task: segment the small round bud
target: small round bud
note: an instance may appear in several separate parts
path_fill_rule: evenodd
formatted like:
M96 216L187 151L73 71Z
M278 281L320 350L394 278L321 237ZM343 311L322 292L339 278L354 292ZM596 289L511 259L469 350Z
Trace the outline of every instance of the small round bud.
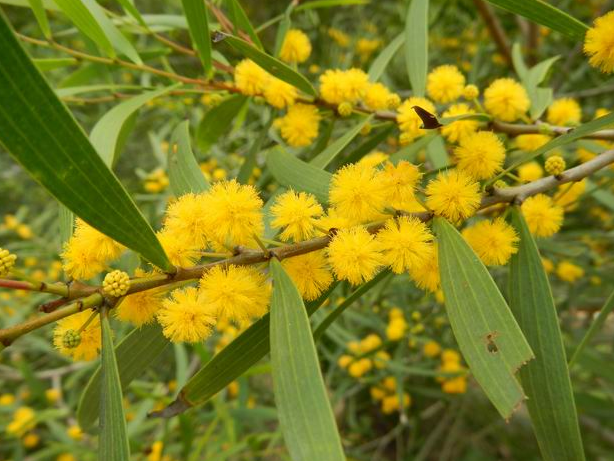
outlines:
M561 156L555 155L548 158L545 163L545 169L547 173L554 176L558 176L564 171L566 167L566 162Z
M508 187L508 185L505 181L500 179L501 180L497 180L494 184L494 187L498 189L502 189Z
M467 100L472 100L476 99L479 95L479 90L477 86L472 84L469 84L464 87L463 93L463 97Z
M337 110L338 114L342 117L348 117L352 114L353 110L353 107L351 103L347 102L343 102L338 105Z
M389 109L391 110L395 110L399 107L401 103L401 99L399 95L397 94L392 94L388 99L387 104Z
M81 340L81 336L79 332L71 329L65 332L62 338L62 342L64 347L70 349L75 348L80 345Z
M372 127L370 123L367 123L361 128L360 133L361 135L365 136L369 135L372 129Z
M128 274L122 271L116 270L115 271L108 273L105 277L102 284L104 293L111 296L116 297L122 296L126 294L130 286L130 279Z
M15 264L16 259L16 255L10 253L8 250L0 248L0 276L4 276L8 274Z

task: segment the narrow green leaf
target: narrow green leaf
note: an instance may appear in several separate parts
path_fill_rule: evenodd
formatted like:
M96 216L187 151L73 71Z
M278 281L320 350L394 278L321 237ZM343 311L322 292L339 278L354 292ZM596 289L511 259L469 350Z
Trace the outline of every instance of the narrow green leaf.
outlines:
M156 322L133 330L120 341L115 349L121 389L125 389L135 379L142 375L145 370L150 367L161 354L170 344L167 338L163 336L161 328ZM77 419L82 430L91 431L98 419L100 406L101 367L99 366L90 378L81 396L77 412Z
M531 349L499 290L485 267L456 229L443 218L436 218L434 226L438 237L440 273L446 308L452 329L462 353L478 383L503 418L508 419L525 397L519 383L514 375L519 368L533 357Z
M148 102L180 86L181 84L174 85L149 92L133 97L122 102L107 112L95 125L90 135L90 140L105 163L110 167L115 164L123 147L122 139L126 140L127 134L124 130L129 123L131 117L144 105Z
M208 190L210 186L203 174L192 152L189 129L189 121L186 120L180 123L173 132L171 140L171 147L169 150L168 165L170 186L172 191L175 196L180 196L187 193L200 193Z
M260 133L254 141L253 141L237 176L237 181L243 184L247 184L256 165L256 158L264 142L268 136L268 132L274 121L274 114L271 114L267 122L262 128Z
M430 160L432 164L433 168L438 169L443 168L447 166L451 163L446 148L444 138L440 135L436 135L432 141L426 146L427 155Z
M202 152L207 152L214 143L230 128L231 124L246 102L248 98L242 95L234 95L227 98L218 105L212 108L205 114L198 127L196 135L198 146Z
M101 319L102 343L101 352L100 408L100 428L99 451L99 460L112 461L129 461L130 451L123 406L122 394L117 363L112 339L112 335L106 310L102 310Z
M238 0L227 0L230 11L235 33L237 35L239 31L243 31L247 33L258 49L265 50L258 36L247 15Z
M118 0L124 10L139 22L142 26L147 27L147 25L140 13L134 5L133 0Z
M69 240L73 233L74 221L75 221L74 214L60 202L59 207L59 219L60 239L61 245L62 245Z
M287 33L291 26L292 22L291 18L291 14L297 4L295 2L291 2L286 9L277 31L275 39L275 46L273 56L278 58L285 39Z
M365 117L355 126L345 132L342 136L326 147L323 151L310 161L310 164L318 168L322 169L326 168L347 145L359 134L363 127L373 119L374 115L372 114L367 117Z
M115 175L109 170L70 113L57 97L46 81L33 64L15 37L4 17L0 14L0 48L2 52L0 63L0 129L0 142L13 157L46 189L69 209L98 230L140 254L164 271L172 267L153 231Z
M541 0L487 0L488 2L501 8L524 17L532 21L550 28L572 38L578 39L582 39L588 28L585 24L573 17L551 5Z
M410 83L414 95L421 97L425 95L426 87L426 81L428 66L428 14L429 0L411 0L407 13L405 24L405 60Z
M298 289L277 259L272 259L270 265L273 281L273 289L270 317L271 359L275 398L281 429L289 452L294 461L343 461L345 458L338 431L323 379L308 316Z
M373 61L368 71L369 80L373 82L377 82L385 71L389 63L398 51L405 41L405 33L401 33L390 42L379 54Z
M526 75L528 71L528 69L525 63L524 59L522 55L521 45L517 42L515 42L512 47L512 61L516 72L520 79L521 80L526 79Z
M520 369L521 384L528 398L527 404L535 434L544 460L557 461L584 461L584 455L573 394L558 317L547 276L538 249L525 221L518 209L514 208L512 212L514 225L518 231L520 242L517 254L512 257L510 269L510 307L535 354L535 359Z
M212 69L211 46L210 32L209 32L207 8L204 1L200 0L182 0L183 9L188 23L190 35L195 45L197 50L206 75L209 75Z
M253 61L268 72L278 78L294 86L304 92L312 96L317 96L317 92L307 78L279 60L269 55L239 38L234 36L226 35L224 41L240 53Z
M43 72L60 68L77 65L79 61L73 58L45 58L41 59L33 59L34 64L36 65L39 70Z
M63 97L72 96L79 94L92 92L109 91L132 90L140 90L144 88L139 85L132 85L110 84L93 84L95 85L72 86L68 87L57 88L56 93L59 97Z
M603 326L608 316L614 309L614 291L608 298L597 316L593 321L569 361L569 368L578 360L586 346L587 346L595 335Z
M44 6L42 0L27 0L35 16L39 26L44 35L47 39L51 38L51 32L48 20Z
M328 191L330 182L332 178L331 174L310 164L304 162L279 146L269 151L267 157L267 165L270 172L280 184L298 191L302 191L312 193L320 202L324 204L328 203Z

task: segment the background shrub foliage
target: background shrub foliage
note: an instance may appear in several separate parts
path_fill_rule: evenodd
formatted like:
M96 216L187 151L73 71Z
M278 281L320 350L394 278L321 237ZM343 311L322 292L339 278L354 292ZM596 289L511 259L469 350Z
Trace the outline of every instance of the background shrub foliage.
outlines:
M614 306L612 244L614 121L611 75L614 68L614 14L609 1L513 1L413 0L409 1L327 0L262 2L230 0L155 2L75 0L0 0L0 217L0 381L0 460L221 460L226 459L613 460L611 325L606 318Z

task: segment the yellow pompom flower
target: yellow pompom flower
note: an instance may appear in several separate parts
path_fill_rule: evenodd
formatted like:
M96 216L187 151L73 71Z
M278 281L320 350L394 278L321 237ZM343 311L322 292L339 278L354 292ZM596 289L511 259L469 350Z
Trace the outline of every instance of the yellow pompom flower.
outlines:
M554 101L549 107L547 113L547 122L554 125L576 125L580 123L581 119L581 109L577 101L571 98L561 98Z
M277 119L276 124L280 131L282 137L291 147L302 147L310 145L318 136L319 124L321 117L316 106L305 104L299 104L291 105L284 117Z
M506 265L512 254L515 254L518 250L516 245L519 239L515 230L501 218L493 220L483 220L474 225L464 229L462 235L471 247L485 265Z
M433 358L440 354L440 353L442 349L440 345L435 341L432 340L427 342L423 345L423 353L426 357Z
M584 276L584 270L580 267L567 260L565 260L560 262L557 266L556 271L556 275L562 280L571 283L573 283Z
M521 206L521 210L527 222L530 232L537 237L548 237L558 232L562 224L564 215L563 208L554 204L553 200L550 197L543 194L538 194L525 200Z
M309 38L305 33L297 29L289 29L286 33L279 55L280 59L288 63L301 63L307 60L311 54L312 48Z
M165 229L156 233L156 235L160 243L172 264L179 267L189 267L194 265L200 258L200 251L199 247L194 245L189 235L173 232Z
M451 142L460 142L467 136L475 132L479 126L479 122L475 120L458 120L441 127L441 132L446 139ZM450 106L442 115L444 118L476 113L466 103L458 103Z
M614 36L612 32L614 29L614 11L611 11L606 14L596 19L592 28L587 31L584 42L584 52L589 58L590 65L596 68L600 68L603 73L610 73L614 72Z
M16 255L12 254L6 249L0 248L0 276L6 276L11 270L14 266L17 258Z
M258 95L262 94L270 78L270 74L269 74L252 60L244 59L235 67L234 79L236 87L240 90L242 94L250 96Z
M344 71L345 76L344 80L345 90L345 101L356 103L362 98L363 98L370 84L368 76L365 72L357 68L352 68Z
M36 424L36 413L31 407L21 406L14 412L12 421L6 426L6 433L9 435L19 437L23 436L26 432L33 429Z
M404 209L409 204L415 202L415 188L422 175L417 166L405 161L400 161L396 166L388 161L380 174L382 179L385 196L385 204L396 209Z
M338 213L353 222L363 222L378 217L386 204L384 186L382 175L373 168L358 163L345 166L337 171L332 178L329 194L330 204L335 207Z
M529 182L534 181L543 177L544 173L543 169L539 163L535 161L530 161L518 167L517 174L519 178L522 182Z
M280 79L272 77L266 82L263 93L264 97L268 104L276 108L281 109L294 104L298 96L298 91L294 86Z
M436 178L428 183L426 190L427 199L426 204L436 215L444 217L454 222L469 218L476 212L479 207L481 198L479 190L479 184L473 181L465 172L454 169L443 173L439 173Z
M524 134L516 137L515 140L516 145L519 149L524 151L529 152L536 150L544 145L551 140L550 136L542 134Z
M487 111L495 117L505 122L513 122L526 113L530 106L530 100L524 87L514 80L510 78L501 78L494 81L484 92L484 105Z
M320 84L320 92L322 99L331 104L338 105L344 102L355 103L359 101L364 95L369 85L368 75L360 69L353 68L348 70L330 69L323 73L319 78Z
M242 326L251 319L260 317L267 312L271 293L271 287L263 273L252 267L229 265L226 269L218 265L206 272L200 280L200 290L206 302L213 308L220 320L225 321L234 321Z
M163 329L164 336L174 343L183 342L195 343L200 342L207 338L211 333L216 320L216 312L212 305L206 301L196 288L189 287L182 290L175 290L171 293L171 297L163 301L163 305L157 314L157 319Z
M262 210L263 203L254 187L250 185L241 185L234 179L230 181L221 181L213 185L208 194L208 211L206 215L207 229L211 239L221 246L249 245L252 241L254 234L261 235L264 229Z
M422 125L422 121L413 108L413 106L418 106L432 114L436 114L435 107L432 102L425 98L417 97L410 97L399 106L396 119L401 131L401 138L403 143L408 143L412 141L416 138L423 135L427 132L420 128Z
M382 110L389 109L391 105L395 100L394 95L386 86L380 83L369 83L364 95L364 104L369 108L373 110Z
M318 219L317 223L319 228L329 231L332 229L339 229L348 228L352 226L352 222L346 217L339 214L337 210L333 207L329 207L325 215Z
M68 347L64 340L66 333L77 332L89 321L93 311L90 309L86 310L64 318L58 321L53 332L53 343L60 353L70 357L74 360L80 360L89 361L96 358L101 347L101 335L100 318L97 314L84 329L79 334L81 339L75 347Z
M323 251L316 251L302 255L282 260L283 267L294 282L301 295L305 300L310 301L317 299L321 294L325 290L329 287L333 280L328 263Z
M463 97L467 100L471 101L476 99L479 95L479 89L476 85L472 84L467 84L463 90Z
M412 217L402 216L396 220L392 219L388 220L384 228L378 232L376 238L382 252L384 263L390 266L393 272L397 274L424 266L432 250L432 244L433 236L425 224L419 220Z
M501 170L505 157L505 147L497 135L489 131L480 131L468 135L464 137L454 151L457 161L458 169L470 175L473 179L478 180L491 178L495 173Z
M122 299L121 303L114 309L116 318L124 322L128 322L137 327L154 322L156 312L161 309L166 289L165 287L159 287L153 289L142 291L129 295ZM140 277L148 275L145 271L137 270L136 275Z
M432 246L427 259L424 265L409 271L410 278L412 279L418 288L435 293L440 288L440 279L438 259L438 247L436 243L432 245Z
M407 328L407 323L403 317L395 317L391 318L386 328L386 336L388 340L393 341L398 341L402 339L404 335Z
M373 151L360 159L357 163L369 167L373 168L378 166L382 164L388 160L389 156L388 154L381 151Z
M317 218L323 215L323 210L321 206L313 195L303 192L295 192L290 190L277 197L274 204L270 210L273 219L271 225L276 228L284 228L280 236L283 241L293 240L295 242L303 241L314 236Z
M353 285L358 285L370 280L376 275L383 263L382 255L380 253L380 246L373 236L363 227L354 227L349 229L343 229L338 232L332 240L327 249L328 258L334 273L337 278L349 281Z
M93 228L78 218L74 232L69 241L65 243L63 252L61 256L63 264L63 268L67 275L73 278L86 280L91 278L104 270L109 263L117 259L125 249L122 245Z
M181 234L185 240L189 241L194 246L201 248L205 248L207 242L205 217L208 211L208 206L205 194L199 194L189 193L179 197L167 207L164 223L164 229L175 235Z
M571 184L565 184L558 187L557 192L554 199L554 203L568 211L576 209L578 205L578 200L584 193L586 189L586 179L575 182Z
M465 86L465 78L455 65L441 65L430 72L427 77L427 84L426 89L428 96L436 102L443 103L449 103L459 98L463 93Z
M561 174L566 168L566 163L563 157L557 155L553 155L546 160L545 164L545 168L546 172L550 175L557 176Z

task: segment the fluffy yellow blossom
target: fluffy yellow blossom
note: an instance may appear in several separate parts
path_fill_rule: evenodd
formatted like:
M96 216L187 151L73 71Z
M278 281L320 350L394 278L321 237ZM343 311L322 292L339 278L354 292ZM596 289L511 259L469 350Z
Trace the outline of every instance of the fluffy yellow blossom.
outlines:
M562 224L564 215L562 207L555 205L552 199L548 196L542 194L538 194L525 200L521 206L521 210L526 220L531 233L538 237L548 237L558 232Z
M162 303L166 290L163 286L162 287L142 291L126 296L115 309L115 315L120 321L132 323L134 326L139 327L154 321L156 312L162 307ZM143 276L148 275L143 271L138 271L136 275Z
M441 350L441 346L436 341L430 340L423 345L423 354L427 357L431 358L435 357L440 354Z
M272 77L266 82L263 93L265 100L272 106L279 109L283 109L285 107L293 105L298 96L298 91L294 86L280 79Z
M277 119L276 125L279 129L282 137L291 147L303 147L311 144L318 135L319 124L321 117L316 106L305 104L299 104L289 107L285 116Z
M36 423L35 419L36 413L32 408L24 406L19 408L14 412L12 421L6 426L6 433L9 435L20 437L24 435L28 431L34 428Z
M251 319L260 317L267 312L271 293L271 286L267 281L265 275L253 267L247 266L239 266L229 265L226 269L218 265L206 272L200 280L200 290L205 302L213 308L220 320L233 321L241 325L246 323Z
M516 245L519 239L515 230L501 218L496 218L494 221L486 220L481 221L474 225L464 229L462 235L485 265L505 265L509 260L512 254L515 254L518 250Z
M465 78L455 65L442 65L434 69L428 74L426 90L429 97L436 102L443 103L449 103L459 98L463 93L465 86Z
M515 140L516 145L519 149L524 151L529 152L536 150L544 145L551 140L550 136L542 134L524 134L516 137Z
M339 367L343 368L347 368L353 361L353 357L345 354L340 356L337 363L338 363Z
M303 63L309 58L312 48L309 38L303 31L296 29L289 29L286 33L279 55L280 59L288 63Z
M379 245L373 236L363 227L354 227L349 229L343 229L338 232L332 240L327 249L328 258L334 273L338 279L348 280L352 285L357 285L370 280L376 275L383 263L382 257L379 251Z
M391 219L387 221L384 229L378 232L376 237L383 255L383 259L384 263L390 266L393 272L399 274L405 271L420 269L426 262L432 251L432 243L433 237L426 225L418 219L411 217L404 216L397 219Z
M248 59L243 59L235 68L234 80L236 86L243 94L252 96L262 94L269 80L270 76L267 72L254 62Z
M291 240L295 242L302 241L314 236L315 232L315 226L317 218L323 215L323 210L321 206L313 195L305 192L295 192L290 190L277 197L274 204L270 210L273 219L271 225L276 228L284 228L280 236L282 240L286 241Z
M473 181L470 176L463 172L458 170L448 170L447 172L439 173L437 177L429 182L426 189L427 200L426 205L430 209L438 216L442 216L454 222L465 219L472 216L477 210L480 204L480 199L479 184Z
M554 199L554 203L568 211L576 209L578 205L578 200L584 193L586 189L586 181L584 178L583 180L569 184L564 184L558 187L557 192Z
M526 113L530 105L530 100L524 87L514 80L509 78L501 78L494 81L484 92L484 105L487 111L495 117L506 122L513 122Z
M466 392L467 386L467 382L466 377L462 376L446 380L442 383L442 391L449 394L461 394Z
M547 122L554 125L562 125L566 126L579 124L581 120L581 109L577 101L571 98L562 98L554 101L549 107L547 113Z
M584 44L584 52L589 58L589 62L591 66L598 68L605 73L610 73L614 72L614 35L611 33L614 29L614 11L611 11L606 14L596 19L592 28L590 28L586 34Z
M402 133L401 138L404 143L408 143L412 141L416 138L425 134L427 132L420 128L422 125L422 121L413 108L413 106L418 106L432 114L436 114L435 107L432 102L425 98L417 97L410 97L399 106L397 113L397 122Z
M395 94L390 91L386 86L380 83L370 83L367 87L364 96L364 104L369 108L373 110L383 110L391 108L395 101L396 101Z
M327 231L331 229L339 229L348 228L352 226L351 221L346 217L339 214L335 207L329 207L325 215L318 219L318 227Z
M333 176L331 183L329 195L330 203L340 215L346 217L353 222L362 222L378 217L385 205L385 193L382 175L373 168L358 163L345 166L337 171Z
M282 265L294 282L301 295L305 300L310 301L317 299L330 285L333 279L328 263L323 251L317 251L282 260Z
M75 229L73 235L65 245L61 256L63 264L63 268L67 275L76 279L89 279L101 272L105 269L108 264L118 258L124 250L124 247L79 219L77 219Z
M323 73L320 77L320 93L322 98L328 103L338 105L345 102L356 103L363 97L369 86L368 75L363 71L357 68L353 68L348 70L330 69Z
M488 179L501 170L505 157L505 147L497 135L489 131L480 131L468 135L464 137L454 151L457 161L458 169L463 171L476 180Z
M544 173L543 169L539 163L535 161L530 161L518 167L517 174L520 180L524 182L529 182L534 181L543 177Z
M391 341L398 341L402 339L404 335L407 328L407 323L403 317L395 317L390 319L386 329L386 337Z
M414 190L422 175L417 166L405 161L400 161L396 166L388 161L380 174L382 178L386 205L391 206L394 208L404 210L407 205L415 202Z
M479 126L479 122L475 120L458 120L441 127L441 132L448 141L453 142L460 142L467 136L475 132ZM476 112L467 105L468 104L462 103L451 105L443 114L443 118L456 116L475 113Z
M200 248L206 247L207 239L206 235L207 231L205 217L208 211L208 206L206 198L206 194L199 194L189 193L179 197L167 207L164 223L164 228L175 235L181 234L185 240L190 242L194 246Z
M556 275L562 280L571 283L573 283L584 276L584 271L581 267L576 265L569 261L565 260L560 262L557 266L556 271Z
M440 279L438 259L438 251L437 244L434 244L428 258L423 266L409 271L410 278L413 280L418 288L434 293L439 289L440 283Z
M389 155L381 151L374 151L359 159L358 163L367 167L372 168L376 167L380 165L388 160Z
M163 306L157 313L157 318L163 329L163 335L173 342L188 342L193 343L200 342L207 338L211 333L216 319L216 309L193 287L189 287L182 290L174 290L171 294L171 298L163 300Z
M264 228L262 210L263 203L254 187L250 185L241 185L234 179L230 181L222 181L214 184L209 191L207 200L208 210L206 214L206 226L211 239L221 246L248 245L253 241L253 234L261 235Z
M80 360L89 361L96 358L101 347L101 334L100 319L97 314L79 334L80 336L80 342L74 347L68 347L64 340L66 333L77 332L90 320L93 311L88 309L78 313L64 318L58 321L53 332L53 343L60 353L70 357L74 360Z
M200 257L199 247L194 245L189 236L164 229L164 230L157 232L157 237L172 264L179 267L188 267L194 265Z

